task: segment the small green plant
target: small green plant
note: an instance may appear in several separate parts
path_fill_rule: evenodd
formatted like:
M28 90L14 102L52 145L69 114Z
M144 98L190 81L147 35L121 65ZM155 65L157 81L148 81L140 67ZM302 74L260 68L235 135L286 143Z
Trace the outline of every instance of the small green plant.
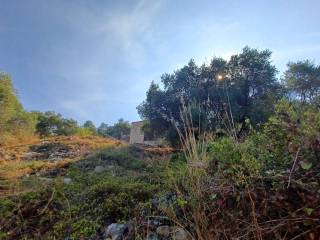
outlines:
M229 138L225 138L211 143L209 147L209 151L213 158L217 160L217 174L221 174L231 178L236 182L234 183L242 184L251 178L259 176L261 168L261 164L248 150L248 145L245 143L236 143L233 139Z
M92 129L83 127L80 127L75 130L75 134L74 135L82 137L92 136L96 134L95 133Z
M77 240L75 239L80 239L85 237L89 237L95 234L97 230L97 225L93 222L87 219L83 218L77 221L73 222L71 226L72 231L71 236L72 239Z

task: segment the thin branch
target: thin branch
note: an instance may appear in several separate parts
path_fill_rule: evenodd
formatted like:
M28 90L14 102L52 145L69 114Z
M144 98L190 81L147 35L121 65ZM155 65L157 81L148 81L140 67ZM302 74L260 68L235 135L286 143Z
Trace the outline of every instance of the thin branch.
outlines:
M287 188L289 188L291 181L292 175L297 164L298 158L299 153L301 149L301 147L299 147L296 153L294 161L292 167L290 171L288 183Z

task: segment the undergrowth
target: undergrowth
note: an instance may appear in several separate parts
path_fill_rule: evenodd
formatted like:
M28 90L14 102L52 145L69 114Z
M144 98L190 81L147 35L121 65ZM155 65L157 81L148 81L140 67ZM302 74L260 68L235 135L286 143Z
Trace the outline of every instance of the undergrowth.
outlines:
M233 136L207 138L193 133L196 128L189 128L187 136L179 136L183 139L184 151L173 153L170 158L167 154L145 151L142 147L122 145L111 146L88 155L79 161L69 164L64 170L53 175L49 172L39 176L22 177L19 181L21 188L31 190L0 199L0 239L104 239L103 231L110 223L133 222L135 230L135 239L145 239L148 232L156 230L149 223L152 218L163 224L180 227L186 231L189 238L203 240L214 239L300 239L315 240L320 238L320 143L320 113L311 106L299 106L283 101L277 107L277 112L263 127L259 132L251 131L245 139L238 139Z

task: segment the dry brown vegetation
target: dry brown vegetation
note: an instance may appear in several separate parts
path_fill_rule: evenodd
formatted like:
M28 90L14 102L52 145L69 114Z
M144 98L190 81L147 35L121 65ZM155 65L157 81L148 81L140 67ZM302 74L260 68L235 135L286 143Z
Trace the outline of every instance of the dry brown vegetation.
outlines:
M23 143L24 144L5 146L0 149L0 195L6 195L13 193L24 191L23 189L19 189L19 178L28 175L41 173L54 169L67 167L71 163L80 160L90 152L104 148L118 146L125 143L113 139L94 136L81 137L75 136L60 136L58 137L52 137L44 139L32 139ZM51 156L47 155L49 151L53 152ZM63 147L63 153L59 148ZM43 153L40 151L44 149Z

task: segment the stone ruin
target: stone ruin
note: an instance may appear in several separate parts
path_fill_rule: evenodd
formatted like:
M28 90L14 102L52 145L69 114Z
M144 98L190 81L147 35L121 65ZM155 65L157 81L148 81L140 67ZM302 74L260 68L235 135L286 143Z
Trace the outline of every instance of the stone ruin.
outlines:
M151 136L149 136L142 131L142 128L146 121L136 121L138 122L133 122L131 123L130 138L130 144L142 144L154 146L159 146L160 144L160 139L156 139Z

